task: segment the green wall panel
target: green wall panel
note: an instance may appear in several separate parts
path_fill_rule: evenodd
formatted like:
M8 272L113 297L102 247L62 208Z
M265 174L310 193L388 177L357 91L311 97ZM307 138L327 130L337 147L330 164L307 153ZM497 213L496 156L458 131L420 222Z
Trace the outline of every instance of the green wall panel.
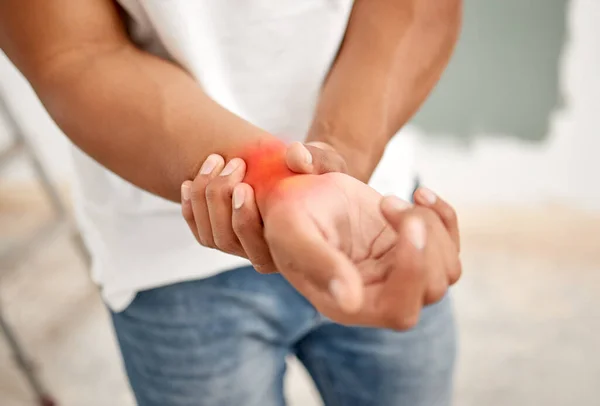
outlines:
M431 135L448 135L468 141L480 133L510 136L533 141L541 141L547 136L550 115L561 105L559 82L560 59L566 38L566 19L568 0L466 0L462 35L453 58L442 79L413 122Z

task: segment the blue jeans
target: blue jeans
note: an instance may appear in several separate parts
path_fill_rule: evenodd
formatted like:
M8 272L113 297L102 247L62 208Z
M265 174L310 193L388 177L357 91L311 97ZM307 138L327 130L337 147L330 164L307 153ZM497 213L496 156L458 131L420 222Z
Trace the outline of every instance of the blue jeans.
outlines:
M259 275L250 266L225 272L210 278L171 285L139 293L132 304L124 312L113 314L113 320L131 387L140 406L284 406L283 384L286 356L293 353L307 368L327 406L445 406L451 403L453 370L455 358L455 330L449 297L425 309L418 327L403 333L388 330L342 326L325 319L279 275Z

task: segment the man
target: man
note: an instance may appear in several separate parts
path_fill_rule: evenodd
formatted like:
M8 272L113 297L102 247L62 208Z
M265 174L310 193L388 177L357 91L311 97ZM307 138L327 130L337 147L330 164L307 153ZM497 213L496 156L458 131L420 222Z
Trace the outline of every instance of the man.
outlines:
M454 327L446 290L459 276L458 233L452 208L427 190L416 192L417 205L408 207L392 196L386 199L362 182L370 181L376 190L408 197L413 174L386 170L397 151L390 147L382 160L387 143L414 113L439 78L452 52L460 22L459 0L194 0L1 0L0 5L0 46L32 84L50 114L76 146L74 158L77 170L78 218L94 260L94 276L111 311L129 379L139 405L283 405L282 382L286 356L293 353L306 365L327 405L442 405L450 403L454 348ZM280 274L262 275L251 270L245 256L262 272Z

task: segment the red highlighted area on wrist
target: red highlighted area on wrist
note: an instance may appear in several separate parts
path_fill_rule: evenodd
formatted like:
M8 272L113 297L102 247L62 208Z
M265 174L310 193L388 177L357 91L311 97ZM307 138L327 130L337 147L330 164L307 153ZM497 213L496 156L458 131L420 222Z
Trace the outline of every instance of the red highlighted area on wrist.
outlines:
M297 174L289 170L286 161L286 154L287 146L282 141L276 140L275 141L263 142L257 146L253 147L242 153L241 157L246 163L247 168L244 182L252 186L255 192L257 203L261 206L264 201L273 191L276 186L283 180Z

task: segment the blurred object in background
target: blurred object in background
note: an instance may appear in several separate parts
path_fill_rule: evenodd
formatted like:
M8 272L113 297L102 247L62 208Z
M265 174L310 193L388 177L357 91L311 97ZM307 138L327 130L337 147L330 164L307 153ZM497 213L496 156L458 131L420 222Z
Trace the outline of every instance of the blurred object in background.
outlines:
M505 0L500 2L484 1L466 1L464 7L464 27L459 44L442 80L413 121L429 135L450 136L469 142L482 133L503 137L511 137L538 142L547 141L551 114L564 106L559 82L560 62L567 36L567 24L568 0Z
M457 205L462 224L464 276L454 292L461 331L461 343L456 395L456 406L600 405L600 353L597 349L600 332L600 187L596 178L600 172L600 23L599 0L465 1L464 33L453 62L424 108L396 142L415 142L420 146L418 159L423 182ZM37 356L42 377L64 406L130 406L134 404L122 371L106 311L68 238L58 238L17 266L0 282L0 297L5 298L7 318L22 335L26 348ZM53 177L68 185L70 170L66 140L44 112L24 80L4 59L0 59L0 85L10 97L11 106ZM0 241L16 233L23 223L46 210L29 172L21 165L14 165L0 177ZM0 406L35 406L35 401L0 338ZM320 405L302 369L292 361L286 389L290 406ZM7 141L0 124L0 145Z
M72 240L85 262L89 264L89 255L68 210L55 186L48 176L44 167L19 124L14 118L3 95L0 91L0 111L9 131L12 140L0 151L0 176L3 167L8 166L13 160L24 159L28 162L39 185L43 196L51 209L50 218L44 222L40 222L29 233L17 232L5 233L0 240L0 271L12 268L12 265L28 259L31 253L40 247L44 243L52 240L61 233L66 233L71 236ZM18 368L23 375L40 406L51 406L55 404L51 396L40 380L33 362L29 358L19 339L19 333L14 331L9 323L5 320L3 312L3 299L0 295L0 337L4 338L8 345ZM14 228L21 228L22 224ZM0 273L0 282L3 275Z
M14 161L19 159L24 160L30 167L33 176L42 190L44 196L51 209L53 216L45 223L40 225L29 235L21 239L16 238L6 241L2 241L0 248L0 265L9 266L11 262L18 261L30 251L46 240L52 238L56 233L65 232L70 233L75 243L80 250L83 258L89 263L89 254L85 248L79 233L69 213L69 209L64 202L56 186L50 178L44 166L20 125L14 117L2 93L0 91L0 113L4 118L12 140L0 152L0 170Z
M405 132L406 136L419 138L421 146L417 159L424 182L454 203L466 207L496 205L519 207L534 207L557 204L592 212L600 212L600 191L594 174L600 173L600 160L596 157L600 147L598 112L600 108L600 2L593 0L537 0L525 2L514 0L498 2L486 1L465 1L464 33L459 43L455 57L430 98Z

